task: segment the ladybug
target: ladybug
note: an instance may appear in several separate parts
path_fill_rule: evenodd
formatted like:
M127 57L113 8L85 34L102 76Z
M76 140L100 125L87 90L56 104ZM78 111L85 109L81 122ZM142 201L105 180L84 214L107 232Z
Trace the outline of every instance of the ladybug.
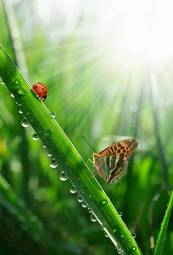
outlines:
M33 84L32 88L36 95L44 101L45 100L47 96L48 90L45 84L40 82L36 82L38 83Z

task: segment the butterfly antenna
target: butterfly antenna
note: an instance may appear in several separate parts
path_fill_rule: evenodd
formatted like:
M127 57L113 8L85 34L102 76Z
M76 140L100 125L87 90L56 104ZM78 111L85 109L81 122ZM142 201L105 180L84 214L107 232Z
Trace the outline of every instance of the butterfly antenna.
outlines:
M82 135L82 137L89 147L95 152L97 151L89 144L84 135Z

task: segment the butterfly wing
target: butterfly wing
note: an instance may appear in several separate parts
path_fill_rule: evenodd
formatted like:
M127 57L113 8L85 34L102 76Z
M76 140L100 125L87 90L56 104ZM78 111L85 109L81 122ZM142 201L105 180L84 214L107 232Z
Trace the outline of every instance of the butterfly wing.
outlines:
M108 181L109 175L111 170L114 168L116 160L117 157L115 156L106 156L100 157L95 155L94 160L94 164L96 168L98 174L102 177L107 181Z
M117 155L101 157L96 159L95 162L95 166L97 171L99 175L105 179L108 183L116 181L124 172L127 165L127 160L122 154L118 155L117 153Z
M106 148L100 152L98 153L94 153L93 156L93 160L98 174L105 179L108 183L116 181L124 172L127 166L129 157L130 157L134 149L136 148L138 143L137 143L136 139L128 139L121 141L116 144L114 144L111 146Z
M108 178L108 182L110 183L115 181L119 179L119 177L121 177L125 171L125 170L127 166L128 162L126 158L123 154L120 154L116 163L110 170L110 173Z

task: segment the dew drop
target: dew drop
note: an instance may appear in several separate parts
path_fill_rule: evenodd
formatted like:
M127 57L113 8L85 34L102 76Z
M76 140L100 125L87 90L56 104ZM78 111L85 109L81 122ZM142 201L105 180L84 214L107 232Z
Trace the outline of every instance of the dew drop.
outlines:
M129 250L129 254L131 254L135 252L137 250L135 249L137 248L133 247Z
M87 204L84 202L80 205L84 208L87 208Z
M117 247L117 252L119 255L123 255L123 250L119 247Z
M90 216L90 220L93 222L96 222L97 221L94 215L95 214L91 214Z
M68 178L63 170L60 174L59 179L62 181L66 181Z
M70 188L70 192L71 194L75 194L77 192L75 187L73 186Z
M105 234L105 237L108 238L108 236L109 235Z
M48 157L52 157L52 154L50 153L48 153Z
M25 128L29 126L29 125L28 121L26 117L24 117L21 123L22 127L26 127Z
M56 160L54 159L53 158L50 164L50 167L53 168L57 168L58 166L58 164Z
M19 85L20 83L19 79L16 79L15 81L15 85Z
M79 195L77 199L79 203L82 203L83 202L83 198Z
M45 149L46 149L46 145L42 145L42 148Z
M14 94L12 93L11 92L11 97L14 98L15 98Z
M39 134L34 133L32 136L32 139L35 140L35 141L40 139L38 135Z
M137 238L136 237L136 234L135 233L132 235L133 239Z
M25 90L21 88L18 90L18 94L21 96L24 96L25 94Z
M103 199L105 200L102 200L101 203L102 205L106 205L107 204L107 200Z
M55 119L56 117L56 113L55 112L51 112L50 115L51 118Z
M20 108L18 112L20 113L18 114L23 114L23 112Z
M5 85L5 82L1 81L0 83L1 85Z

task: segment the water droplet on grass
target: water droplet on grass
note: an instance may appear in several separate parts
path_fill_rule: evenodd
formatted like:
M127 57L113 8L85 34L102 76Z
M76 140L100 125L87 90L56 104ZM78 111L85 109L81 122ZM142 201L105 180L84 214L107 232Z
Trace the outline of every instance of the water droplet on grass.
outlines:
M50 167L53 168L53 169L58 167L58 165L57 161L54 159L53 158L50 164Z
M129 251L128 253L131 254L135 252L136 254L136 248L134 247L132 247Z
M48 153L48 157L52 157L52 154L50 153Z
M15 95L12 93L10 94L12 98L15 98Z
M26 117L24 117L21 123L22 127L26 128L27 127L29 126L29 123Z
M35 140L39 140L41 138L39 138L38 134L35 133L32 135L32 139Z
M101 203L102 205L106 205L107 204L107 200L103 199L105 200L102 200Z
M81 205L83 208L87 208L87 204L84 202L83 201Z
M75 194L77 192L75 187L73 186L70 188L70 192L71 194Z
M24 96L25 94L25 90L21 88L18 90L18 94L21 96Z
M62 181L66 181L68 178L63 170L60 174L59 179Z
M119 212L119 216L122 217L122 212Z
M20 108L18 112L20 113L18 114L23 114L23 112Z
M20 80L18 79L16 79L15 82L15 86L20 84Z
M42 145L42 148L45 149L46 149L46 145Z
M1 83L1 85L5 85L5 82L1 81L0 85Z
M21 106L22 105L21 102L17 101L16 102L15 101L16 105Z
M55 112L51 112L50 115L51 118L55 119L56 117L56 113Z
M119 255L123 255L123 250L119 247L117 247L117 252Z
M82 203L83 202L83 198L79 195L77 199L79 203Z
M92 222L96 222L97 221L94 214L92 214L90 215L90 219Z

